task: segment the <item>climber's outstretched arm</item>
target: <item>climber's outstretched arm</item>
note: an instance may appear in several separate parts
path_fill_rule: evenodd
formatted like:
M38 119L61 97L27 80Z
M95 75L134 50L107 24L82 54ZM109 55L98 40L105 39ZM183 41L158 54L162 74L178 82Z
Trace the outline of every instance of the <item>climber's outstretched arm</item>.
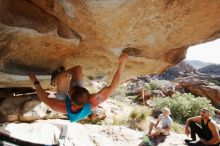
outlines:
M108 98L118 86L120 82L120 80L125 64L127 60L128 56L126 53L123 53L118 59L118 61L119 65L117 70L111 83L108 87L106 87L97 93L92 95L91 94L90 101L93 108L95 107L107 99L108 99Z
M66 113L65 104L65 102L57 100L58 99L54 99L48 98L48 96L44 89L41 86L38 80L34 74L28 74L29 77L31 81L34 85L38 96L42 102L43 102L53 109L54 110L59 112Z

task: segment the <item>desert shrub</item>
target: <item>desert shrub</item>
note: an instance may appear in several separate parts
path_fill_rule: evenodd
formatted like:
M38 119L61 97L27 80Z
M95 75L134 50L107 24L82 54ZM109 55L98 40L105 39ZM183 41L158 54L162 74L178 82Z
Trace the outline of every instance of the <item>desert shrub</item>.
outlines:
M212 79L208 80L216 85L220 86L220 81L218 80Z
M139 107L134 107L134 109L130 114L128 122L129 123L129 127L132 129L137 129L142 130L139 128L141 123L146 123L145 121L147 117L149 117L152 111L146 107L145 107L137 106Z
M132 104L137 97L139 95L128 95L127 92L127 87L123 85L120 86L114 91L110 97L110 98L115 99L119 102L120 102L120 101L124 103L128 103Z
M161 87L160 83L154 80L151 80L150 83L146 84L144 87L145 89L152 90L156 90L161 89Z
M184 126L177 123L178 122L173 122L172 127L172 131L176 132L177 133L184 133Z
M138 121L142 121L146 119L146 117L148 117L151 113L150 109L149 109L145 107L135 107L134 109L130 114L130 118L135 121L140 122Z
M211 105L210 100L209 100L205 97L195 97L191 94L176 94L171 97L159 98L153 98L153 102L155 105L155 109L156 111L160 111L165 107L166 107L170 108L172 116L171 114L171 116L174 120L179 122L181 123L185 123L186 120L190 117L198 116L202 108L205 107L209 108L212 113L214 114L214 107Z
M126 93L127 89L126 86L120 85L122 86L120 86L114 91L110 97L111 98L122 100L126 97Z
M113 120L113 121L112 125L119 126L128 124L127 123L127 121L122 119L118 119L114 117Z

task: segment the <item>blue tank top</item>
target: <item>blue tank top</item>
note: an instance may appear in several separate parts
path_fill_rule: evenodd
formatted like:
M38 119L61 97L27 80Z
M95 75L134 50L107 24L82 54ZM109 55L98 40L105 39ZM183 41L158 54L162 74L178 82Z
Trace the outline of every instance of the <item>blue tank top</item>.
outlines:
M71 101L68 95L67 94L65 101L66 99L66 109L68 118L70 121L71 122L76 122L86 117L92 113L91 108L91 104L89 103L86 104L80 111L76 113L72 113L71 106Z

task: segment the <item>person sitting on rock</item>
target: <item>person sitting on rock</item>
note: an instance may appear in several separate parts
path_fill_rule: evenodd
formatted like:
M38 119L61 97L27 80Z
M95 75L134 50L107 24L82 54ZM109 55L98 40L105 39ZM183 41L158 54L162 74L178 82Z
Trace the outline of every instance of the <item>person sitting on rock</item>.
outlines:
M200 116L188 118L185 125L185 133L188 137L189 133L191 136L191 140L186 139L185 142L190 146L219 146L220 144L220 138L216 122L210 119L210 112L208 108L202 108L200 112ZM200 139L199 141L196 141L196 133ZM201 126L199 125L197 124L201 124Z
M41 86L38 80L34 74L28 74L29 77L31 81L34 85L37 92L37 94L41 101L43 102L53 109L53 110L67 114L68 118L71 122L75 122L80 120L86 117L90 114L92 113L92 109L99 105L99 104L103 102L112 94L114 90L118 87L123 70L128 57L127 53L122 53L118 59L119 66L110 85L110 86L104 88L97 93L93 94L90 94L87 89L82 86L83 82L83 78L82 69L80 66L76 66L65 71L65 67L61 67L54 71L51 78L51 84L53 85L57 85L57 93L56 98L58 99L52 98L48 98L48 96Z
M168 108L163 108L162 113L163 114L160 114L156 122L152 122L152 121L150 122L149 129L147 135L148 136L152 138L157 136L160 135L165 135L165 136L170 134L172 123L173 121L171 117L170 116L171 112L170 114L170 109ZM155 130L153 133L152 131L154 127L155 129Z

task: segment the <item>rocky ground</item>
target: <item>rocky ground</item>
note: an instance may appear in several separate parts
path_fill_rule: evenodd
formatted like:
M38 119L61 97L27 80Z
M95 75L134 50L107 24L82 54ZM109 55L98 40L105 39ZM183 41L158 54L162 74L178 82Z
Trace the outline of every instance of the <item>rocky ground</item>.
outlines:
M35 143L48 144L59 144L65 146L73 145L78 146L119 146L123 145L130 146L144 146L143 137L147 130L148 124L150 120L146 120L146 130L141 131L135 130L130 129L123 125L117 126L112 119L120 120L120 118L126 118L132 110L132 106L128 106L125 104L120 103L116 100L110 99L99 108L103 108L106 114L105 120L99 125L74 123L70 123L69 121L60 119L54 120L38 120L32 123L20 123L22 122L6 123L2 124L1 127L0 132L7 134L11 136L22 140L31 142ZM155 145L168 146L179 146L184 145L184 139L187 137L183 134L178 134L172 131L172 134L167 137L161 137L157 139L153 139L152 142Z
M0 131L18 139L35 143L48 144L59 144L62 146L67 146L71 145L76 146L119 146L123 145L130 146L144 146L143 139L144 132L136 131L123 126L94 125L88 124L71 123L66 120L40 120L30 124L26 123L9 123L2 126ZM164 139L154 139L153 141L154 145L156 143L160 146L180 146L184 145L184 140L186 137L182 134L173 133Z

